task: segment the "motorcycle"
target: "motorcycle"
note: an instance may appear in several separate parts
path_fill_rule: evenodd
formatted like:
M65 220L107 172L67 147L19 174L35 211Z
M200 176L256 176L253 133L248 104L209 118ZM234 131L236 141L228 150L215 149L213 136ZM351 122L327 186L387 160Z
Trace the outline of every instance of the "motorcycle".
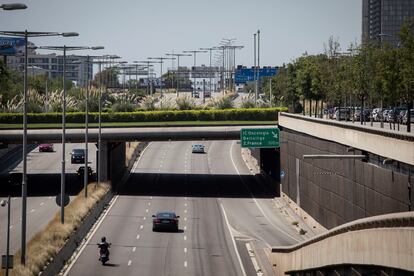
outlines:
M100 246L99 256L99 261L103 264L101 265L105 265L109 260L109 249L108 249L110 245L109 243L107 248L101 247L99 243L98 246Z

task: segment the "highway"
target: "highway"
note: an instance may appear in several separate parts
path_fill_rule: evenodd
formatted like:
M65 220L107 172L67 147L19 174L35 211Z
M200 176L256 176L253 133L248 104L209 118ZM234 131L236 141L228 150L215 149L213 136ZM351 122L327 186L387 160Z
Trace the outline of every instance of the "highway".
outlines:
M203 275L256 275L256 270L246 248L246 244L257 251L270 250L270 245L286 245L295 243L301 239L298 233L276 212L272 199L275 195L274 191L261 182L260 178L252 176L242 160L239 145L234 141L203 141L207 154L191 154L192 142L182 141L180 142L151 142L134 166L130 178L117 195L91 236L64 275ZM152 232L152 215L163 210L176 212L180 217L180 232ZM112 243L110 261L105 267L99 263L97 244L102 236L106 236L108 241ZM258 254L255 259L260 267L270 266L262 254Z
M28 184L27 215L27 241L38 232L52 219L59 209L55 202L55 198L60 190L60 182L61 160L62 149L61 144L54 144L54 152L39 152L38 146L28 153L27 162ZM20 187L14 187L12 190L1 187L0 192L0 200L5 199L8 192L12 192L11 209L10 236L10 249L11 253L15 253L20 248L21 238L21 191ZM75 174L79 164L71 164L70 153L73 148L84 148L84 144L66 144L66 171L67 175L66 180L67 193L71 196L77 194L83 185L83 179L79 179ZM5 185L7 180L6 176L9 171L18 172L22 172L22 166L21 157L20 157L9 162L5 167L1 168L1 185ZM6 234L7 208L0 208L0 220L2 223L0 229L0 249L6 249ZM95 156L96 148L94 144L89 144L89 160L94 171L95 171Z

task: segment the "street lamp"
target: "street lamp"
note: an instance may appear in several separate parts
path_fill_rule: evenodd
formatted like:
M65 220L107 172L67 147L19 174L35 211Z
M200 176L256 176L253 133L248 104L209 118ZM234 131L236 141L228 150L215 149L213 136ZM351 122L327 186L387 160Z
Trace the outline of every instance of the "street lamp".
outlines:
M208 51L202 50L194 50L190 51L183 51L183 53L189 53L193 54L194 58L194 70L192 70L193 80L193 90L192 97L194 97L195 93L195 89L196 83L195 79L196 63L196 57L197 53L205 53Z
M163 97L163 82L162 77L163 79L162 69L163 61L166 60L175 60L175 58L158 57L150 57L147 59L154 60L159 60L160 66L160 83L161 97Z
M22 220L21 243L21 264L25 265L26 255L26 223L27 201L27 134L27 97L28 83L27 79L28 51L28 37L60 36L67 37L78 36L79 34L75 32L66 32L62 33L56 32L30 32L26 30L24 31L0 31L0 35L24 37L25 41L24 62L24 82L23 105L23 139L22 143L23 149L22 148L23 153L22 176Z
M87 80L86 87L86 91L85 118L85 156L84 177L84 197L87 198L88 194L87 186L88 184L88 154L88 126L89 122L88 117L89 109L88 105L89 101L89 65L93 63L92 62L94 57L88 56L87 54L85 64L86 62L88 70L86 71L87 76L86 80ZM104 47L94 47L93 46L94 50L104 49Z
M3 207L7 205L7 235L6 240L7 238L6 247L6 274L4 275L8 276L9 274L9 265L10 267L9 260L9 254L10 236L10 211L11 199L9 194L7 201L6 200L2 200L0 203L1 206Z
M133 63L142 63L146 64L148 69L147 74L147 95L153 94L152 93L152 92L150 88L150 81L149 83L150 75L150 66L153 66L154 63L158 63L160 62L150 61L146 60L148 61L133 61Z
M12 3L8 4L2 4L0 5L0 9L7 10L18 10L25 9L28 7L24 4L18 3Z
M104 48L101 46L92 47L84 46L68 46L65 45L61 46L41 46L37 49L54 50L59 51L63 51L63 92L62 115L62 153L61 168L62 166L61 173L61 195L60 193L61 199L61 223L64 224L64 210L65 204L64 206L65 190L65 158L66 153L65 149L66 137L66 81L66 51L87 50L99 50ZM85 174L88 172L86 171L83 173ZM87 155L87 151L85 157L85 159Z
M176 93L178 98L179 92L179 71L180 61L180 57L185 56L191 56L191 54L170 54L168 53L165 55L170 56L176 56L177 58L177 74L176 78L177 84Z

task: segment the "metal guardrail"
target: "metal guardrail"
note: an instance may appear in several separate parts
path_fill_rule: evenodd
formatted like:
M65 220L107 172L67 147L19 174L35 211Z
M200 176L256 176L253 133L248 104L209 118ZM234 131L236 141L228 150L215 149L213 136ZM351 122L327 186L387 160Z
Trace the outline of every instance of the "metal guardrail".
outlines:
M289 246L280 246L272 248L272 252L277 253L289 253L302 248L311 244L313 244L328 238L348 232L378 228L389 228L410 227L414 227L414 211L409 212L405 212L389 214L366 218L361 219L341 225L330 230L325 233L321 234L310 239L295 245Z
M325 119L309 117L297 114L281 112L280 111L279 116L283 116L302 120L306 121L339 127L361 131L369 133L402 140L410 141L414 141L414 133L406 133L389 130L364 126L345 123L338 121L329 120Z

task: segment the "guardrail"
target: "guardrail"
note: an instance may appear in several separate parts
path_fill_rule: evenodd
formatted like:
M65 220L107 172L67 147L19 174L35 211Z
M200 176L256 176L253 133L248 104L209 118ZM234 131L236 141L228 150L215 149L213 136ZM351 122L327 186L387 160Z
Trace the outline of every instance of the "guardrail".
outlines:
M329 266L346 264L374 265L414 271L414 212L404 212L378 216L357 220L337 227L301 243L290 246L280 246L272 248L271 259L277 275L282 275L289 271L300 271Z

